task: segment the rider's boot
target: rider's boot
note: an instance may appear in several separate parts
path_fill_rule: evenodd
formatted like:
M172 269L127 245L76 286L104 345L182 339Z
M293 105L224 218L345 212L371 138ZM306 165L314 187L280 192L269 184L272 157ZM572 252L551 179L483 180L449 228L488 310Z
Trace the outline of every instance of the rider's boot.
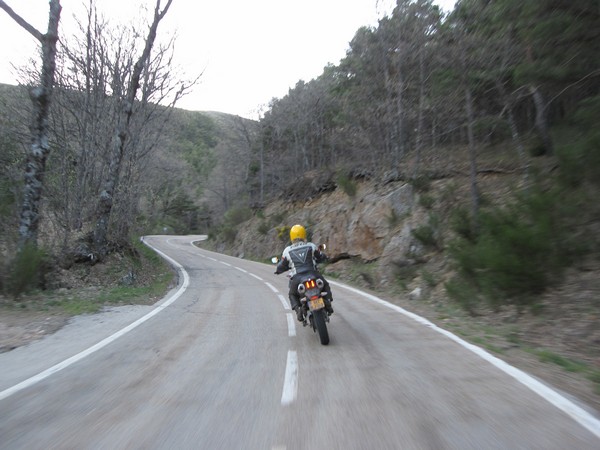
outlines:
M330 315L334 313L331 303L333 300L333 299L330 293L326 298L325 296L325 309L329 316Z
M303 322L304 320L304 315L302 309L303 308L299 305L294 308L297 316L297 320L300 322Z

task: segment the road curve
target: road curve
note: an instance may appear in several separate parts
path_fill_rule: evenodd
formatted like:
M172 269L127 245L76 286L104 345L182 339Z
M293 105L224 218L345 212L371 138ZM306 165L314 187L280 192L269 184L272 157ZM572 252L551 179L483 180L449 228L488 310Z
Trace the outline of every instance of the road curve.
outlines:
M595 412L586 411L535 380L410 313L338 283L333 283L335 312L329 325L331 344L322 347L314 333L296 323L287 302L287 278L273 275L274 267L201 250L191 243L201 237L151 236L144 239L180 270L180 284L156 306L115 308L99 315L80 317L54 335L27 346L0 355L0 449L172 449L531 449L600 449L600 426Z

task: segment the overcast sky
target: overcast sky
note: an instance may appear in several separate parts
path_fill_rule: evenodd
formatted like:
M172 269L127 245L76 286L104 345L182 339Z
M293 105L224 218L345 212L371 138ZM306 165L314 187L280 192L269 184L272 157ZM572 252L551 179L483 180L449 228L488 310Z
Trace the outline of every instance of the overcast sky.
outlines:
M190 94L180 101L179 107L191 110L208 111L219 111L256 119L272 98L281 98L300 80L308 81L320 75L328 63L337 64L345 55L348 45L358 28L365 25L376 25L378 17L391 10L392 0L175 0L158 30L160 36L177 34L176 49L177 65L191 78L203 73L199 83ZM13 66L24 65L31 56L36 57L36 40L0 9L0 83L17 84ZM155 0L97 0L98 9L113 21L128 21L144 13L151 20L151 12L141 12L139 7L143 2L152 10ZM48 0L4 0L20 15L42 32L47 28ZM66 34L73 29L73 15L81 16L84 0L62 0L61 31ZM452 9L455 0L436 0L446 10Z

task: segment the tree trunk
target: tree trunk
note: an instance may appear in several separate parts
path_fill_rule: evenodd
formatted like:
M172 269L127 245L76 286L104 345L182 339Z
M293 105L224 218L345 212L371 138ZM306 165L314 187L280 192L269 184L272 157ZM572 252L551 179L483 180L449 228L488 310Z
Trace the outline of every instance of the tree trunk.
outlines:
M476 152L473 129L474 117L472 95L469 87L465 85L465 102L467 117L467 132L470 163L470 176L471 186L472 208L472 215L475 226L477 229L479 206L479 192L477 182L477 171Z
M140 79L144 68L148 61L156 36L158 25L170 7L172 0L168 0L164 9L160 11L161 0L157 0L154 14L154 18L149 30L144 50L142 54L135 64L127 90L126 97L120 101L120 111L115 128L112 146L112 153L108 170L100 196L98 206L97 219L94 231L94 243L96 256L102 259L108 252L108 228L113 205L113 196L118 183L120 169L122 164L126 141L128 136L130 122L136 95L140 85Z
M14 12L5 2L0 0L0 8L4 9L15 21L42 43L42 67L40 76L39 85L30 89L30 97L33 104L33 117L31 125L31 146L26 161L23 198L19 223L19 248L22 249L25 244L37 245L40 216L39 211L43 188L46 162L50 152L48 120L54 81L56 62L56 52L58 37L58 27L61 10L60 0L50 0L49 18L47 32L43 35Z
M520 164L525 170L524 179L525 185L527 188L529 181L529 175L530 169L528 160L526 159L524 147L518 131L517 125L513 114L511 102L509 100L503 85L499 80L496 80L496 86L505 106L505 110L507 115L507 118L511 132L512 139L515 144Z
M419 48L419 100L417 126L417 133L415 147L415 162L412 173L412 178L417 178L420 169L421 157L421 153L423 141L424 116L425 102L425 85L423 47Z
M546 106L542 94L537 86L531 85L529 88L532 95L536 111L535 120L535 126L540 136L545 151L544 153L548 155L553 155L553 143L549 131L546 114Z

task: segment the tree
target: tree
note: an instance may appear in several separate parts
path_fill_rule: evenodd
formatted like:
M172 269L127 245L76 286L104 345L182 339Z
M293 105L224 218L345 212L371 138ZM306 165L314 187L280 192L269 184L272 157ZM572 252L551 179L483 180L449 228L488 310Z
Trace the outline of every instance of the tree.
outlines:
M30 88L30 97L33 104L33 118L31 126L31 144L26 161L24 191L19 224L19 245L21 249L27 244L37 245L40 216L40 205L44 183L44 178L46 163L51 150L50 146L48 122L54 84L58 35L58 26L62 7L59 0L50 0L48 27L45 34L41 33L10 8L4 1L0 0L0 7L22 27L39 41L42 47L42 65L38 85Z
M96 254L100 259L108 253L108 229L114 201L114 193L117 186L122 165L126 141L129 133L134 106L144 68L149 64L151 51L156 38L158 25L166 14L173 0L169 0L161 12L161 0L157 0L154 12L153 21L150 27L146 38L144 50L135 64L129 80L126 85L122 85L119 80L115 80L116 84L113 88L113 94L119 99L120 111L115 119L113 140L111 144L111 154L109 166L99 198L96 225L94 231L94 245Z

